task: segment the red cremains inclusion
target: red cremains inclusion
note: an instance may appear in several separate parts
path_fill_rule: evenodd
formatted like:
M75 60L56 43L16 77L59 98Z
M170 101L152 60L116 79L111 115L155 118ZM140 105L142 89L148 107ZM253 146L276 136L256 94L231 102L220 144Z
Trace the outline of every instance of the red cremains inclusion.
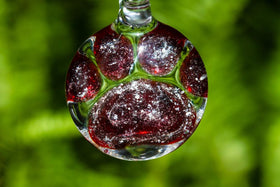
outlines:
M205 68L202 60L199 54L195 48L193 48L190 52L189 54L184 61L181 67L180 72L180 78L182 83L186 90L196 96L205 97L209 96L208 95L208 81Z
M90 99L94 98L100 89L101 85L101 79L97 69L93 62L88 58L87 57L82 55L78 52L77 52L72 61L67 74L66 85L66 93L67 101L77 102L86 101Z
M119 34L112 30L111 25L94 34L96 40L94 46L94 54L98 65L102 73L108 78L112 80L119 80L127 76L130 70L133 63L133 47L129 39L124 36Z
M141 65L144 70L149 73L153 75L163 76L171 72L177 63L179 59L185 43L187 38L179 32L173 28L159 22L156 28L150 32L146 34L139 40L138 49L138 58Z
M143 144L165 145L187 139L195 129L196 112L184 92L177 88L167 84L148 80L140 79L114 88L104 95L94 106L90 113L88 127L90 136L95 143L99 146L114 149L121 149L128 145L133 146Z

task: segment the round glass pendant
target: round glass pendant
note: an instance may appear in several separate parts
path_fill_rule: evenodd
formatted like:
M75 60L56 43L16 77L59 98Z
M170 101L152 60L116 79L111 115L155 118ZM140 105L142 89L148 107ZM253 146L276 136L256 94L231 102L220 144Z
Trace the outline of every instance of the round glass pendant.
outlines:
M120 7L119 14L115 22L89 37L78 50L72 61L67 74L66 87L67 104L74 121L79 130L87 140L104 153L120 159L133 161L155 159L173 151L185 142L193 133L199 124L205 109L207 98L208 89L207 74L202 60L198 52L188 39L177 30L158 21L152 17L149 0L120 0Z

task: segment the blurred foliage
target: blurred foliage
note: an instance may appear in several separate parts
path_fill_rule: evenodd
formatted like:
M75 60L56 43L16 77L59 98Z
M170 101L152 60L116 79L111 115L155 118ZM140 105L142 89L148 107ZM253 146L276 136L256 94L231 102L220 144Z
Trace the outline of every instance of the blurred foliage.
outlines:
M280 2L276 0L193 0L151 0L153 14L157 19L178 29L190 39L199 51L204 60L208 72L209 88L209 99L204 118L195 133L184 145L174 152L160 159L143 162L130 162L114 159L98 151L83 138L75 127L68 112L65 102L64 89L65 75L72 57L79 46L87 37L111 23L117 16L118 0L83 0L77 1L67 0L11 0L0 0L0 182L0 186L10 187L57 186L143 187L203 187L250 187L280 187L280 181L280 63Z

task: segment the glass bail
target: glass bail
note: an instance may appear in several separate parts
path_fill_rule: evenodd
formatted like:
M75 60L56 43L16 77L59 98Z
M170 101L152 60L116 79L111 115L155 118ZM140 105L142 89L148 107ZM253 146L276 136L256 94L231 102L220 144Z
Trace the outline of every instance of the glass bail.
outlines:
M137 28L149 26L153 20L152 14L151 13L151 9L149 0L120 0L119 3L119 12L118 17L116 21L117 25L128 26L132 28Z

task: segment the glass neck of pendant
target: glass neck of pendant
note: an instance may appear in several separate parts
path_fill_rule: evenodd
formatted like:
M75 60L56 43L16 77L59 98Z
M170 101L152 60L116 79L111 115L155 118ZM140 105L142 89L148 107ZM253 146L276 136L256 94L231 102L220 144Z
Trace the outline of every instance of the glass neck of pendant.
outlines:
M151 13L151 9L149 0L119 0L120 6L118 17L116 21L117 25L122 25L123 27L127 26L133 29L137 29L143 27L149 27L154 20Z

